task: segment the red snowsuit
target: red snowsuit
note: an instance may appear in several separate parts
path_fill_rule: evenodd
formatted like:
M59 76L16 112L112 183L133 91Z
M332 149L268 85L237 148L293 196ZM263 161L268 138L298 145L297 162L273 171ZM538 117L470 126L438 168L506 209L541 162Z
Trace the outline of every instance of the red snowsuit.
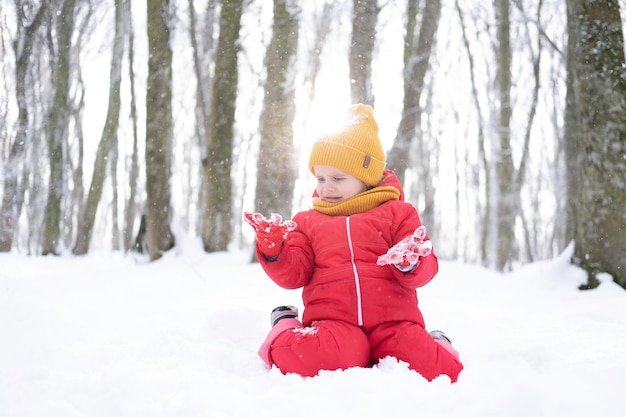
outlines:
M282 251L276 260L268 260L257 250L259 261L270 278L281 287L289 289L303 288L302 296L304 307L302 325L297 319L283 319L272 329L259 353L269 365L275 364L282 372L313 376L323 369L343 369L355 366L368 366L387 356L393 356L405 362L429 380L446 373L454 383L463 367L457 358L433 340L424 327L424 321L419 308L415 289L428 283L438 271L438 262L434 253L421 259L415 270L405 273L392 266L378 266L376 262L378 257L403 238L411 234L421 223L417 212L411 204L404 202L402 189L394 173L387 169L382 186L392 186L400 190L400 199L387 201L368 211L345 216L329 216L313 210L298 213L294 218L298 228L288 234Z

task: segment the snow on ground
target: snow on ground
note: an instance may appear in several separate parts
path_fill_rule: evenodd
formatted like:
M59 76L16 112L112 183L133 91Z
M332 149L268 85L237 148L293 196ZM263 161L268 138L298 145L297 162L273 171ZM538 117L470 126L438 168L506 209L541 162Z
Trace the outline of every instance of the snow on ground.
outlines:
M274 306L289 303L301 306L300 291L281 290L266 277L258 264L249 264L250 252L204 254L196 242L189 243L155 263L140 262L120 254L94 254L84 257L27 257L17 254L0 254L0 417L48 417L273 416L470 416L493 417L581 416L626 416L626 405L621 396L626 386L626 292L606 278L597 290L577 291L584 274L568 264L569 252L552 261L529 265L507 275L455 262L440 261L440 274L418 293L428 328L446 330L466 365L456 385L443 376L430 383L391 357L374 368L324 372L313 378L281 374L277 369L267 370L255 353L269 328L269 313Z

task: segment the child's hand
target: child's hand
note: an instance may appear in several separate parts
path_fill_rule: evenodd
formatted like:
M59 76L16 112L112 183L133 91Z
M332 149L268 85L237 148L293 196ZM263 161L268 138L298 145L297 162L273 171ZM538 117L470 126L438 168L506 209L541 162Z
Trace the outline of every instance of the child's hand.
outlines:
M259 213L244 212L244 220L252 226L255 230L260 251L269 258L275 258L280 252L287 233L295 229L297 225L294 221L290 220L283 222L282 216L276 213L272 213L269 220Z
M385 255L378 256L377 265L394 265L403 271L408 271L414 268L418 263L420 258L429 255L432 251L432 244L428 237L424 226L419 226L412 235L406 237L390 248Z

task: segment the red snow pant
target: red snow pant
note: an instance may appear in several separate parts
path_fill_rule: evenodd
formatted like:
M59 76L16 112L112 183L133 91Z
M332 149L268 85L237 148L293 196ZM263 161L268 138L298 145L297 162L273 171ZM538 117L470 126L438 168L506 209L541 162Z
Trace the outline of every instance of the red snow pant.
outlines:
M274 364L284 373L295 373L305 376L316 376L320 370L330 370L369 366L390 355L409 364L409 368L415 370L430 381L442 374L448 375L452 382L456 382L463 367L455 350L445 342L435 341L421 325L410 322L387 322L366 330L342 321L330 320L322 320L315 322L309 327L305 327L296 319L283 319L273 327L259 351L261 358L270 366Z

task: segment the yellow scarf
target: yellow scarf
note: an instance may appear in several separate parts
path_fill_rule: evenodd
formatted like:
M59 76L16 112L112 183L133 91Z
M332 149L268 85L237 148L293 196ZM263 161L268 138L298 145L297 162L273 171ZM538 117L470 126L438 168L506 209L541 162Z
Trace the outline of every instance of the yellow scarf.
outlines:
M400 196L400 191L392 186L381 186L358 194L351 198L340 202L334 203L327 202L317 197L313 199L313 208L317 211L324 214L334 216L342 215L343 216L348 216L368 211L389 200L398 200Z

